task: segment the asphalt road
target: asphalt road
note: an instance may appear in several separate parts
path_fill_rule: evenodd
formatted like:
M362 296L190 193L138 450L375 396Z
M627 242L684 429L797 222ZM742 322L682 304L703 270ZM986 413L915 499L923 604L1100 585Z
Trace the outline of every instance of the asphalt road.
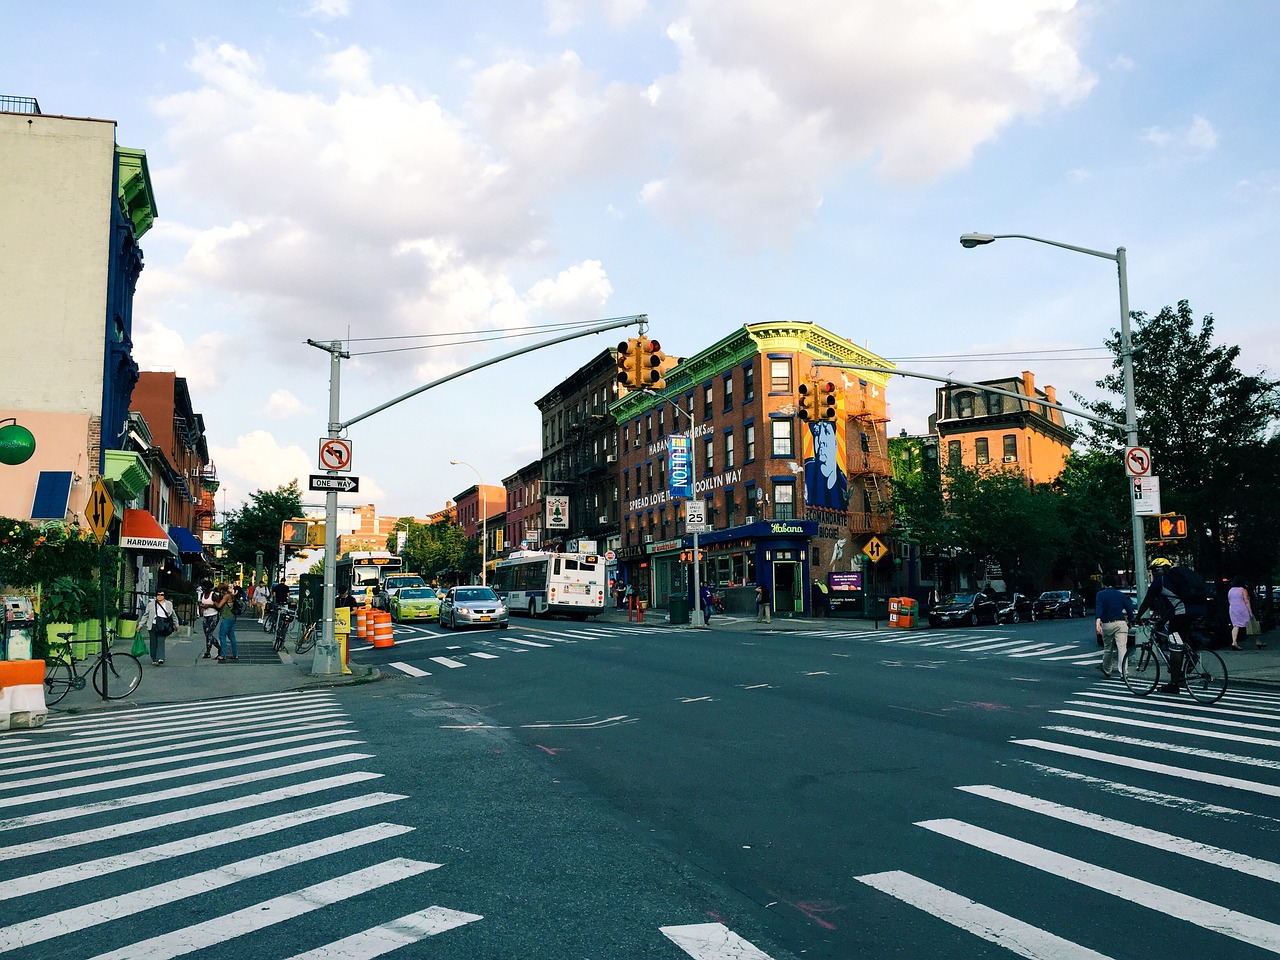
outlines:
M1098 674L1088 620L892 634L849 622L782 634L739 630L723 619L707 631L517 619L509 631L447 634L432 627L401 628L394 649L354 653L389 678L363 687L140 710L136 715L53 721L44 731L0 739L0 846L0 951L42 957L175 956L199 946L201 957L373 957L484 957L728 959L954 957L1256 957L1280 952L1276 835L1280 828L1280 697L1242 688L1210 708L1161 694L1141 701ZM252 831L178 856L139 852L191 841L196 836ZM138 757L106 756L98 745L113 736L129 751L162 751ZM339 844L335 852L281 853L289 845ZM282 811L306 822L260 833ZM142 826L113 837L101 817ZM270 789L304 791L296 797L253 800ZM324 796L338 811L323 818L309 812ZM113 871L102 866L111 857L143 858ZM356 775L351 783L316 786L317 779ZM347 892L325 896L304 891L328 884ZM138 913L115 919L115 897ZM257 874L281 855L300 860ZM57 850L64 836L94 841ZM82 809L126 798L134 806ZM143 823L195 812L195 820ZM87 923L84 909L113 917ZM49 808L40 823L21 815Z

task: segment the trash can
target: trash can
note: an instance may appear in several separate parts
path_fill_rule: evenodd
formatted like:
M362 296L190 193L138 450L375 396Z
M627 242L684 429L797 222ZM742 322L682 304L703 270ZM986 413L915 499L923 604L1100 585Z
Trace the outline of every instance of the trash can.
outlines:
M686 625L690 623L690 608L687 596L680 594L671 594L668 598L668 607L669 623L675 625L682 624Z

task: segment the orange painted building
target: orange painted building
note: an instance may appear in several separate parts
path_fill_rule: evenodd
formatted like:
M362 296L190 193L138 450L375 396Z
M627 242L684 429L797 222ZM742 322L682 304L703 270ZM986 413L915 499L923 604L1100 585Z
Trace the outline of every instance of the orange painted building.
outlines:
M1063 412L1035 401L1057 402L1055 389L1047 384L1043 390L1037 389L1033 372L1023 371L1020 377L981 381L979 385L1020 394L1019 398L961 385L949 385L936 390L936 412L930 419L930 432L937 435L940 465L944 468L957 457L966 466L1018 470L1035 483L1050 483L1059 475L1071 450L1074 434L1066 428Z

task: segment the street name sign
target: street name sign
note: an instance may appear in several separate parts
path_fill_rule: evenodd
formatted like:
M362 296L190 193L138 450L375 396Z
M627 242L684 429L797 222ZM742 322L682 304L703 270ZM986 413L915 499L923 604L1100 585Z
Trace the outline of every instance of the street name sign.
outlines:
M345 476L315 475L309 475L309 491L328 491L332 490L346 493L357 492L359 488L359 477Z

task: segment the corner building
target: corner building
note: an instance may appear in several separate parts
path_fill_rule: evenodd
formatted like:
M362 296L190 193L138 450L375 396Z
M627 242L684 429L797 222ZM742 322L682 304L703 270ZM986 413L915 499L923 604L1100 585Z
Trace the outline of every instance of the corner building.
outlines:
M707 532L699 534L701 581L719 587L733 610L754 609L754 583L768 586L777 615L808 615L813 611L810 584L833 573L860 571L863 544L890 529L885 374L814 366L816 360L891 368L886 360L811 322L781 321L749 324L671 369L662 393L630 392L609 407L618 424L618 477L621 508L618 572L651 607L666 607L671 596L687 596L692 586L692 535L685 529L684 500L670 495L667 437L691 431L698 495L706 501ZM801 419L799 386L812 378L834 384L836 420L816 423Z

